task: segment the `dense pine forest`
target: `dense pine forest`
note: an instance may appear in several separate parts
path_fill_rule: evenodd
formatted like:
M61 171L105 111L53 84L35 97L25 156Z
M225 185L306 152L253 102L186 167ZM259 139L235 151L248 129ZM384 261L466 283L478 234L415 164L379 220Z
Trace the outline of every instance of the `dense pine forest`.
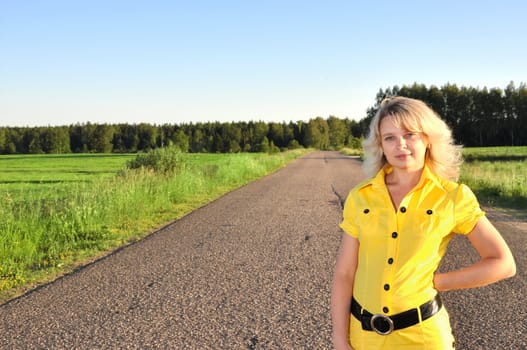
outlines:
M259 121L222 123L218 122L156 125L146 124L95 124L89 123L66 126L26 127L0 127L0 154L43 153L71 153L84 152L109 153L113 152L134 153L174 144L185 152L227 153L232 152L275 152L302 147L310 147L320 149L335 149L345 146L357 148L367 131L367 125L377 110L381 101L388 96L406 96L421 99L427 103L452 127L457 142L466 146L527 145L527 86L523 82L517 88L512 81L505 89L464 87L450 84L439 87L420 84L382 89L376 95L374 105L366 111L366 116L359 121L331 116L327 118L317 117L308 121L284 122L265 122Z

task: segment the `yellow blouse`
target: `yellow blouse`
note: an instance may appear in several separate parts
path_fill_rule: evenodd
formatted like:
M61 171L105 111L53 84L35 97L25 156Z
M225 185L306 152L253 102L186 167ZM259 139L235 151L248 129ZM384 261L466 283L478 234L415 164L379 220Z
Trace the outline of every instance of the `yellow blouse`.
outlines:
M376 176L357 185L350 193L346 201L340 226L346 233L358 239L360 243L357 269L355 277L353 294L356 299L365 309L374 314L392 315L418 306L433 298L437 292L433 286L433 275L446 251L447 246L454 233L465 234L470 233L479 219L484 213L480 208L475 195L467 186L444 180L425 167L419 182L413 190L404 197L397 211L393 207L389 193L385 184L385 175L392 171L391 167L384 167ZM358 322L351 316L351 334L352 344L357 349L362 348L357 343L363 343L366 349L375 349L374 344L385 344L377 348L395 349L397 344L412 344L430 340L423 339L423 331L435 335L434 329L423 329L423 324L435 324L434 317L408 329L398 330L387 336L383 336L370 331L362 331ZM448 316L445 311L443 328L449 332ZM425 349L435 349L432 344ZM406 339L396 339L402 336Z

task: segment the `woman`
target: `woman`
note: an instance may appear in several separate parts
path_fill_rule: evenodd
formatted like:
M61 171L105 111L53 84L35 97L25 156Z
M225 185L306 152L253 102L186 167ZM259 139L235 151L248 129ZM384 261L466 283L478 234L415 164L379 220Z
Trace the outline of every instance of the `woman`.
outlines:
M344 232L335 269L331 305L333 328L333 341L335 349L391 349L454 349L454 342L447 313L437 293L442 291L483 286L514 275L516 267L511 252L500 234L484 215L473 193L467 186L456 184L461 163L461 148L453 144L451 130L423 101L401 97L395 97L384 101L371 123L368 138L363 142L365 157L363 166L368 179L353 188L346 201L341 226ZM461 270L442 273L436 272L453 233L466 235L481 257L480 261Z

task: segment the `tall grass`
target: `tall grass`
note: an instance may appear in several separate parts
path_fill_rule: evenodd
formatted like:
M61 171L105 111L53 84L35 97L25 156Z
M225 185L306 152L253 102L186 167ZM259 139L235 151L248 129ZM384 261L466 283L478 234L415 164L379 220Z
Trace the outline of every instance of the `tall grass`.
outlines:
M363 152L362 148L356 148L344 147L340 149L339 148L339 152L345 155L350 156L357 156L361 157L363 156Z
M468 148L464 150L464 154L465 162L462 167L460 181L471 187L483 204L500 206L523 210L527 210L527 147L490 147L488 148Z
M273 155L261 154L193 155L172 152L168 157L178 165L171 169L157 169L148 165L148 161L140 156L130 162L115 176L92 181L68 184L66 193L49 187L47 191L33 190L29 186L15 197L8 191L0 192L0 281L0 291L9 289L43 279L43 274L58 273L72 267L77 262L143 236L151 230L166 222L182 216L227 192L273 171L302 154L302 149Z

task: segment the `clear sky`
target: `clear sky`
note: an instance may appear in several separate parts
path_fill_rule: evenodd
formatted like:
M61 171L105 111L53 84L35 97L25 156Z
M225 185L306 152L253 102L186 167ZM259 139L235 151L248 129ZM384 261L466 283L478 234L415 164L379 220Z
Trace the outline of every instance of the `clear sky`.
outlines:
M505 88L511 80L517 85L527 81L527 2L520 0L365 1L253 0L0 0L0 126L40 126L82 123L128 123L175 124L203 121L295 121L330 115L359 120L373 103L378 89L416 82L440 87L448 83L467 86Z

